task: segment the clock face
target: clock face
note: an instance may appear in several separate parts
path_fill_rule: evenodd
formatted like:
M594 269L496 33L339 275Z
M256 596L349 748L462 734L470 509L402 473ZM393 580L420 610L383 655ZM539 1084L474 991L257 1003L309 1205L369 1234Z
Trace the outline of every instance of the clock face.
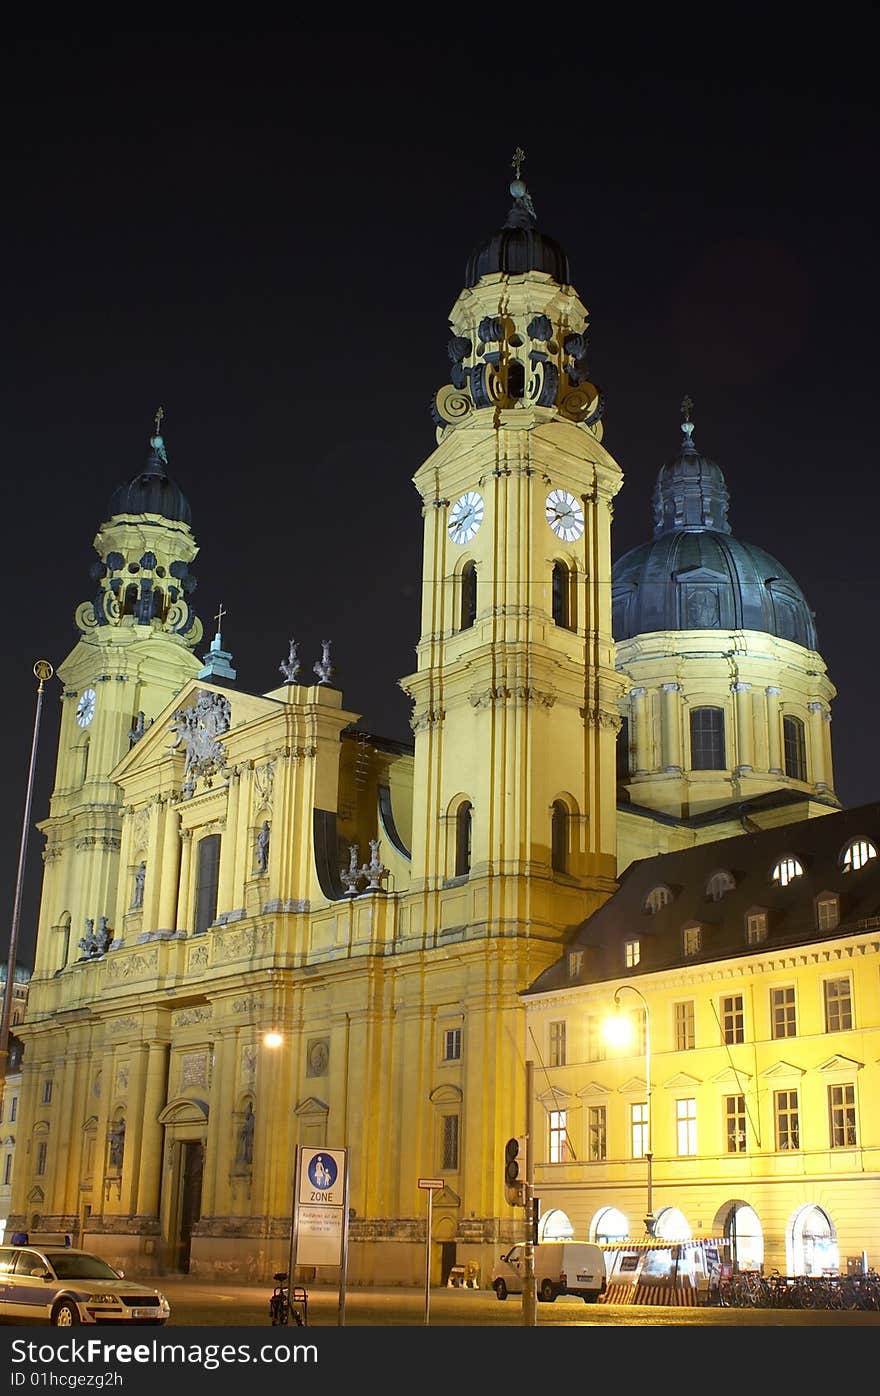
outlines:
M82 728L88 727L94 716L96 704L96 694L94 689L88 688L81 695L77 704L76 715L78 725Z
M460 497L453 505L450 512L448 530L453 543L463 544L471 540L478 530L483 519L484 507L483 499L478 493L471 491Z
M576 541L584 532L584 513L580 502L568 492L560 489L555 489L548 495L546 503L546 517L551 528L560 539L567 542Z

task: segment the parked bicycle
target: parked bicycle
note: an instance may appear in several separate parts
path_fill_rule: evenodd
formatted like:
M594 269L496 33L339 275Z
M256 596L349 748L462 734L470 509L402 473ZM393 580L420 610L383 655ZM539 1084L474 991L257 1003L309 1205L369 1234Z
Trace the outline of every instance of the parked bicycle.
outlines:
M275 1287L269 1301L270 1319L272 1326L287 1326L291 1320L298 1326L308 1326L308 1293L304 1287L288 1285L288 1272L279 1272L273 1275Z

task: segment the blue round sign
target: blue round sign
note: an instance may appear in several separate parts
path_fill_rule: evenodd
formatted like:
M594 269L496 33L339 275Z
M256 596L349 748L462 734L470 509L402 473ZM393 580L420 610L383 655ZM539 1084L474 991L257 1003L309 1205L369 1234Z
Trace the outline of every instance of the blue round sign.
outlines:
M315 1188L320 1191L329 1191L336 1182L338 1172L336 1163L331 1155L318 1153L310 1161L307 1168L307 1174L310 1181Z

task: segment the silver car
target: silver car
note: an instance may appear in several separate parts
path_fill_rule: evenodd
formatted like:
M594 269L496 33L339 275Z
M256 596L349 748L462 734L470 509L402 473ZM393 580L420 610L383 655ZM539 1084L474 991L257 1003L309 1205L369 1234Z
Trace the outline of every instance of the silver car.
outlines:
M170 1316L169 1302L159 1291L144 1284L124 1279L121 1272L112 1268L99 1256L70 1247L1 1246L0 1251L0 1315L13 1322L39 1318L59 1327L111 1322L129 1324L165 1324Z

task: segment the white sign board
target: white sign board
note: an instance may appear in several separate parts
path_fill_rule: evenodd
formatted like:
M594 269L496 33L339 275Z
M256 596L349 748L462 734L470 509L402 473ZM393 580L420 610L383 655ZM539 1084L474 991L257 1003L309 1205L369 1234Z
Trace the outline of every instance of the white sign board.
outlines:
M345 1196L345 1150L311 1149L303 1148L301 1153L298 1198L300 1206L343 1207Z
M294 1200L294 1224L292 1239L296 1264L311 1266L323 1265L344 1266L347 1249L347 1151L299 1146L298 1152Z

